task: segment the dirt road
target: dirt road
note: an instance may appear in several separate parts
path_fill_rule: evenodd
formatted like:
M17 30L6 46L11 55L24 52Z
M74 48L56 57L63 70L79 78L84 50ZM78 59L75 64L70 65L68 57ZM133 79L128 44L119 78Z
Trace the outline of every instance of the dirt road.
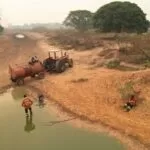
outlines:
M27 84L34 86L40 89L52 100L53 100L70 112L80 117L85 118L93 122L101 123L104 125L108 126L112 129L117 130L126 135L138 140L144 144L148 147L150 143L150 102L149 100L150 92L148 81L145 81L150 74L150 70L135 72L123 72L114 70L110 70L103 68L91 68L88 63L88 57L96 57L97 53L102 49L96 49L94 54L93 51L78 52L70 51L71 55L75 61L75 65L73 69L68 69L65 73L61 74L52 74L48 76L43 80L30 83L29 81ZM36 33L25 33L29 36L22 42L17 40L9 36L4 42L0 42L4 44L3 46L4 50L1 50L0 57L1 55L0 61L1 65L0 68L2 71L0 84L1 86L11 83L8 79L7 67L9 63L26 63L30 56L35 55L40 56L40 58L44 58L47 54L47 50L55 48L46 44L46 40L43 36ZM128 113L124 112L120 107L123 103L118 90L122 84L130 80L134 81L139 80L135 86L142 89L140 96L144 99L137 108ZM145 82L141 82L144 78Z

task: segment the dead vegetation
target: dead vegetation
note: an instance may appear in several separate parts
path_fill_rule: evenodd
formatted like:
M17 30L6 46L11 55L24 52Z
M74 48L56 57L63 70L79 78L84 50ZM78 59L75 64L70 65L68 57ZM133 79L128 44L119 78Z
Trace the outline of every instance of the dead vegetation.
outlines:
M127 44L125 45L119 49L119 56L120 60L126 62L130 63L143 65L148 61L150 60L150 46L149 44L150 40L150 36L149 34L146 34L142 35L130 36L122 38L121 38L117 41L120 43L124 42L125 43ZM130 43L130 47L129 45Z
M51 32L47 33L48 40L50 43L51 44L59 46L65 49L73 49L81 51L84 50L90 50L97 47L103 47L104 43L103 44L103 40L114 40L115 36L115 34L110 35L108 36L103 34L99 34L94 32L89 32L83 33L77 32L73 30L64 30L58 31L60 30L53 32Z
M112 129L116 129L122 132L127 135L135 138L140 141L146 145L150 142L149 137L150 139L150 133L149 135L150 130L149 126L150 120L149 116L150 112L149 90L149 86L141 80L149 77L149 71L139 72L133 73L127 72L123 73L119 71L113 70L109 70L101 69L86 71L80 71L83 69L80 67L74 70L74 73L80 72L80 75L86 76L89 80L83 84L80 82L76 82L79 84L75 84L69 81L75 80L74 79L71 74L66 74L66 76L62 77L61 76L57 77L57 83L54 83L52 88L49 83L40 85L39 86L42 90L43 88L43 92L50 96L55 97L55 101L64 107L72 112L81 116L86 116L90 120L94 122L102 122L106 125L111 126ZM132 93L135 93L138 97L138 103L137 107L128 113L124 112L121 107ZM48 80L52 82L55 78L50 77ZM59 90L59 93L55 92ZM49 91L46 90L49 89Z
M111 39L103 38L103 44L102 49L98 48L91 51L87 51L81 52L73 51L73 57L76 63L74 68L62 75L51 75L46 77L45 79L38 82L30 83L42 90L42 92L52 100L53 97L57 103L79 116L84 116L93 122L97 122L102 123L127 135L133 137L137 139L142 143L148 146L150 142L150 130L149 126L150 122L150 99L149 101L150 93L149 78L150 74L149 70L133 72L124 72L113 70L116 68L123 69L121 63L117 62L118 60L127 62L131 59L127 56L132 54L133 44L126 44L130 41L124 37L118 37L122 40L115 40L113 35ZM6 57L5 58L9 55L10 62L20 62L24 60L27 60L28 56L37 52L37 48L36 45L29 45L23 46L24 44L16 41L17 47L13 45L10 46L8 51L2 54ZM138 105L135 109L128 113L123 112L120 106L122 106L124 103L123 99L128 98L131 93L137 91L140 86L141 92L139 96L139 101ZM89 67L89 61L92 65L99 66L105 66L107 61L112 70L104 68L96 68L92 70L85 69L85 65ZM144 56L140 51L136 51L138 52L134 52L134 57L137 56L136 54ZM0 60L2 65L4 61L3 56ZM4 70L6 78L9 72ZM57 33L52 33L51 37L56 37L55 34ZM24 48L19 51L19 46ZM132 35L131 39L135 39ZM15 56L19 56L17 60ZM51 43L50 38L48 43ZM141 37L148 35L142 35ZM52 38L52 44L54 41ZM11 51L13 48L14 52ZM4 45L8 46L9 44ZM80 62L84 62L83 64ZM148 45L148 39L147 42Z
M107 66L109 67L107 68L115 68L123 71L124 70L129 70L129 71L133 70L138 70L138 68L129 66L125 65L126 66L119 65L118 61L119 62L121 63L123 62L129 64L138 65L140 69L141 66L142 67L148 68L150 65L150 44L149 46L150 38L150 34L144 34L140 35L134 34L122 34L124 33L119 34L113 33L109 34L99 33L95 33L94 31L90 31L85 33L81 33L71 30L60 30L62 31L56 30L58 31L52 31L46 33L47 37L50 44L53 44L69 50L69 49L80 50L80 51L85 50L93 50L92 54L93 53L95 53L94 48L100 48L104 49L98 54L99 59L94 60L92 61L91 59L91 65L97 65L98 67ZM103 58L103 63L98 63L102 60Z
M90 79L86 78L80 78L78 79L72 79L71 82L74 83L86 82Z

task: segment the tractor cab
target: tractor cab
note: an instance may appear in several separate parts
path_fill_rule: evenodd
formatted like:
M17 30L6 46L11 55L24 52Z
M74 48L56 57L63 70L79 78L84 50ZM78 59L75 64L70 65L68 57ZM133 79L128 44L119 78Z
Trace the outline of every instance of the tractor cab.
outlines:
M48 52L48 58L44 60L43 65L44 63L44 66L47 71L55 71L60 73L65 71L66 67L67 64L69 67L73 67L73 60L70 58L69 57L68 53L64 51L60 50L52 50Z
M61 51L63 50L52 50L48 52L49 58L55 60L61 59L62 58L66 58L64 57L68 58L68 56L67 52Z

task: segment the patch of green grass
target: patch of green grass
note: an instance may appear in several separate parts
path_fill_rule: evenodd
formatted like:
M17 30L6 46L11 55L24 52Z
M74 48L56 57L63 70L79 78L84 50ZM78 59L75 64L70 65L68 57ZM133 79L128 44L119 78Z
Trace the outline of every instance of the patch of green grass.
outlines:
M133 88L134 84L131 80L130 82L127 82L119 88L119 91L121 95L121 98L125 100L125 99L129 99L131 96L131 95L135 94L134 87Z
M111 60L113 61L109 61L106 65L107 68L111 69L118 68L120 65L120 61L118 60Z
M150 68L150 60L146 60L144 64L144 67L149 68Z

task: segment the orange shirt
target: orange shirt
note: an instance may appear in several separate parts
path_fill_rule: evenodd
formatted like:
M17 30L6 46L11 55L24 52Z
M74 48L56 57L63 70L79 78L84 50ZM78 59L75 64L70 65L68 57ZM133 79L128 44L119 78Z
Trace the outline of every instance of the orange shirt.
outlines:
M26 99L25 97L22 103L22 107L26 108L30 108L33 103L27 96Z
M132 97L129 101L129 103L133 104L131 105L136 105L136 101L137 101L135 97L133 99Z

